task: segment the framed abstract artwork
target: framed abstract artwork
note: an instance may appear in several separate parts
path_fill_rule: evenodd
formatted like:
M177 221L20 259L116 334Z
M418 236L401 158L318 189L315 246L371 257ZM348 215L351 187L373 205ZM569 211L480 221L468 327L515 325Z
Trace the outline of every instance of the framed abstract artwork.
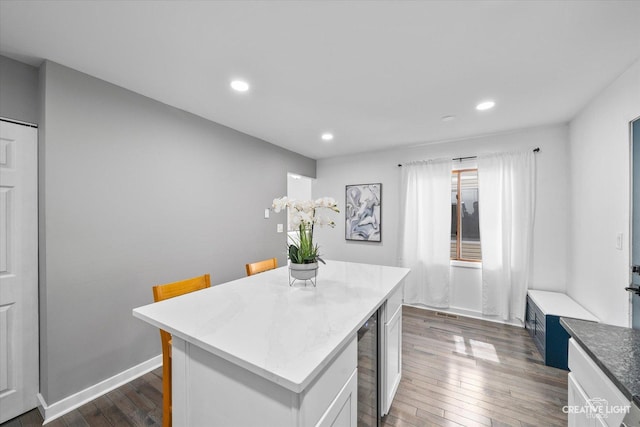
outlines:
M372 242L381 242L381 205L382 183L370 184L347 185L345 192L346 196L345 209L345 236L346 240L352 240Z

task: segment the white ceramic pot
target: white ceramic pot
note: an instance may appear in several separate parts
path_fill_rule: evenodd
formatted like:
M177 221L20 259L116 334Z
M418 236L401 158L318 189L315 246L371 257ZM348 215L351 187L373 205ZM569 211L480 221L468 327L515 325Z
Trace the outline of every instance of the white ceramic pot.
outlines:
M289 267L291 276L292 277L299 280L310 280L316 276L316 272L318 268L318 263L316 262L314 263L300 264L294 263L290 263Z

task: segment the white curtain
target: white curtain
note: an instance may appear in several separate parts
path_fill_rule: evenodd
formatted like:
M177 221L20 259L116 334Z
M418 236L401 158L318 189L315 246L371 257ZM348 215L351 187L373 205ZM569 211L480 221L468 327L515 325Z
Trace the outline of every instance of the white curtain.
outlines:
M478 157L479 217L479 222L482 252L482 308L483 314L500 316L504 320L518 319L524 321L529 276L531 261L533 228L535 205L535 154L530 150L525 152L492 154Z
M452 164L451 160L434 160L407 164L402 167L399 252L399 265L412 269L405 282L405 301L409 303L419 303L434 307L445 308L449 306L451 205L451 176Z

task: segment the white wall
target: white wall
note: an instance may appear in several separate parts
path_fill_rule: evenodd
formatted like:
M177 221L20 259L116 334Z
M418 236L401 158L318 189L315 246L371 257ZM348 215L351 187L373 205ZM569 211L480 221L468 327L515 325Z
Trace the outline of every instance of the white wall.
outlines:
M630 188L630 144L629 123L640 115L640 61L638 61L584 108L570 124L570 136L569 149L571 189L571 221L568 294L605 323L629 327L629 293L623 290L630 282L629 272ZM624 233L623 250L616 250L616 233Z
M556 125L457 141L425 145L417 147L377 152L362 155L348 156L319 160L317 164L317 179L313 188L314 197L329 196L335 197L343 211L345 185L382 182L382 243L353 242L344 240L344 212L340 214L336 229L318 229L316 240L321 246L326 258L389 265L395 265L397 260L399 187L400 170L396 164L405 162L432 158L469 156L490 152L519 150L540 147L541 152L537 154L537 204L534 236L533 265L530 288L565 292L567 272L568 211L567 154L568 130L566 125ZM454 267L452 273L452 306L474 311L480 310L480 270Z

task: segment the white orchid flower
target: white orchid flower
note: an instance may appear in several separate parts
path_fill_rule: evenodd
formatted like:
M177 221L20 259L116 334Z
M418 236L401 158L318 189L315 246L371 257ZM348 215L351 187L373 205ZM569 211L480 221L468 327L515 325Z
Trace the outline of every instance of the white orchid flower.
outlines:
M300 225L302 220L301 219L299 215L292 215L291 220L291 224L294 228L298 228Z
M306 200L302 200L300 201L296 201L293 205L294 208L299 211L308 213L312 214L314 208L313 203L312 201Z
M327 201L326 200L327 205L326 207L335 211L335 212L339 212L339 211L336 200L332 198L328 197L327 198L326 197Z
M327 226L331 227L335 227L335 222L329 218L325 216L317 216L315 222L315 224L321 227Z
M314 201L316 207L319 207L331 209L337 212L338 212L336 200L330 197L324 197Z
M282 210L288 206L288 200L287 196L283 196L285 197L273 199L273 202L272 207L276 213L278 213Z
M313 217L309 212L301 211L299 214L302 221L303 222L308 225L313 223Z
M288 208L289 219L291 229L298 230L298 234L297 238L292 238L290 245L294 247L295 251L289 248L289 255L292 262L300 263L309 262L311 260L322 261L318 253L318 245L313 243L313 233L315 225L335 227L335 222L327 217L319 214L321 209L330 209L336 212L340 212L335 199L328 197L324 197L314 200L299 200L289 199L287 196L274 199L272 207L276 213Z

